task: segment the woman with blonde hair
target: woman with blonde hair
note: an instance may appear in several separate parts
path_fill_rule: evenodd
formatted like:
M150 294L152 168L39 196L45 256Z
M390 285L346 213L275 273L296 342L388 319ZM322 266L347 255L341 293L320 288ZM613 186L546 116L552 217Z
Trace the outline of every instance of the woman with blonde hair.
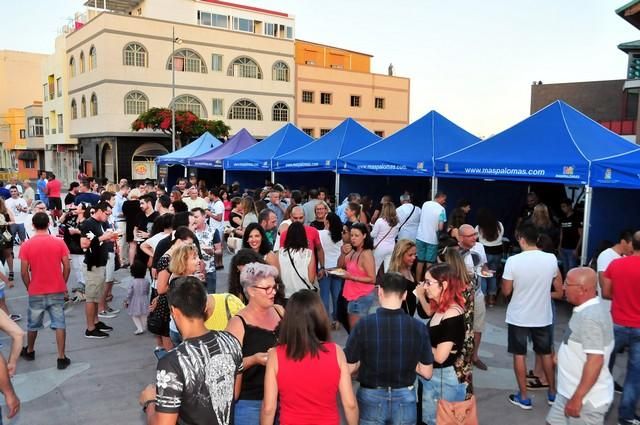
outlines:
M547 239L548 243L546 247L540 245L537 247L547 252L555 253L559 244L559 240L560 234L559 230L551 218L547 207L544 203L539 203L534 207L533 212L529 220L535 227L540 235L547 235L551 240Z
M394 204L390 201L382 204L381 212L372 229L371 235L374 240L374 249L375 269L377 273L382 266L383 272L387 271L393 250L394 250L395 240L399 231L399 223Z
M258 223L258 214L253 198L249 196L242 197L240 204L240 208L239 208L242 212L243 217L240 225L234 231L235 236L242 237L247 226L252 223Z
M204 282L203 280L204 276L199 271L200 261L197 247L192 243L182 243L175 245L169 250L171 258L169 264L169 270L171 273L168 284L168 290L180 283L179 279L184 277L193 276ZM174 346L179 345L182 341L182 337L172 317L169 324L169 332L171 340Z
M134 229L138 224L139 218L142 213L140 206L139 199L141 195L140 190L136 188L129 191L127 200L122 203L122 211L126 225L126 229L125 238L129 248L128 258L129 260L129 264L133 264L134 259L137 252L137 243L134 242Z
M402 306L403 310L411 316L415 314L417 301L413 292L416 287L416 284L412 269L416 259L416 245L414 241L403 239L397 242L392 254L388 270L390 272L396 272L402 275L407 286L407 294Z

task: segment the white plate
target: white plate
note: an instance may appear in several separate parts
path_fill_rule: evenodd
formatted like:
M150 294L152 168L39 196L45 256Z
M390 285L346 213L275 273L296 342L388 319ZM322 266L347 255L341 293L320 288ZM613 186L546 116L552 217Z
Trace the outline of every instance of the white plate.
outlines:
M343 276L347 273L346 272L345 270L341 270L333 269L331 270L327 270L328 273L337 276Z

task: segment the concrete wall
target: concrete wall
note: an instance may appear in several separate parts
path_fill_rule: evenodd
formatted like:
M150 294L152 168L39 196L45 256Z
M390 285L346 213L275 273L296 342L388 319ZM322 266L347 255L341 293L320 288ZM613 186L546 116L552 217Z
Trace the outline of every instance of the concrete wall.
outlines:
M370 65L371 55L351 51L334 47L301 40L296 40L296 63L303 65L314 65L320 67L341 69L366 73L370 72Z
M0 113L4 113L9 108L23 108L36 100L42 99L42 87L40 81L40 75L42 66L47 55L35 53L4 50L0 50Z

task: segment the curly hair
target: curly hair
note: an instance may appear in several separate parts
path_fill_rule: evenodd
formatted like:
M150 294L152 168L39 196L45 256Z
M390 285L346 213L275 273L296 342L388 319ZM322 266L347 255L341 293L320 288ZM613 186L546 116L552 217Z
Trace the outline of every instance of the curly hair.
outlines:
M251 248L248 241L250 235L252 231L256 230L260 233L261 239L260 245L258 249L258 253L263 256L271 251L271 247L268 240L265 232L263 228L260 224L256 223L250 223L246 228L243 234L242 243L242 248Z

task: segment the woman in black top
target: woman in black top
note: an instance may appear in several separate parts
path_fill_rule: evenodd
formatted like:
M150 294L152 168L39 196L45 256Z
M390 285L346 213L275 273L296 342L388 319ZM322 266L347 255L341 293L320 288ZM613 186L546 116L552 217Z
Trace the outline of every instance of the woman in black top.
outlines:
M412 272L412 268L415 262L417 252L415 242L406 239L402 239L397 242L394 248L391 259L388 271L400 273L403 277L407 286L407 293L406 298L402 305L403 310L411 316L415 314L417 301L413 292L416 287L416 283Z
M133 189L129 192L128 199L122 203L122 211L126 224L126 230L125 237L129 247L129 251L128 255L129 261L129 265L133 263L137 249L137 245L134 241L134 236L133 232L134 228L138 224L139 218L143 213L140 207L140 200L139 202L140 192L138 189Z
M417 297L425 311L433 312L429 325L429 331L434 357L434 369L432 379L428 380L418 377L423 386L422 401L422 421L428 425L436 425L437 400L442 399L452 402L465 401L466 391L466 384L461 384L454 369L454 364L462 354L462 348L465 336L463 286L459 279L455 277L448 264L438 264L428 271L425 278L425 282L416 288Z

